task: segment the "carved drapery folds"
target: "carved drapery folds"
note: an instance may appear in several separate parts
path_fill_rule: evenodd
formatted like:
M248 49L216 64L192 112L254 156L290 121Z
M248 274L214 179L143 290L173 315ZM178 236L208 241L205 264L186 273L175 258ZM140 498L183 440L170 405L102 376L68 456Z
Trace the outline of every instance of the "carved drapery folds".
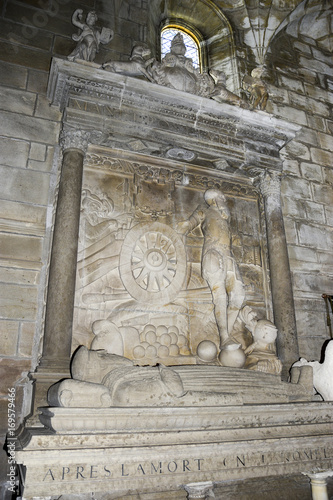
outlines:
M256 172L258 176L257 180L259 188L264 200L270 270L274 317L275 323L279 331L277 342L278 353L284 365L282 375L287 380L290 367L294 359L298 359L298 348L291 276L283 218L281 203L281 173L276 171L267 171L262 170Z

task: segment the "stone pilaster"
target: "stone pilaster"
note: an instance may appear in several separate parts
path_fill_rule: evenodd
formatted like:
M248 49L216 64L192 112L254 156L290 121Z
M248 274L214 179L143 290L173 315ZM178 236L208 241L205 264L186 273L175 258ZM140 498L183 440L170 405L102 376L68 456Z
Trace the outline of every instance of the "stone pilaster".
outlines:
M209 496L213 496L213 483L209 481L210 482L205 482L191 483L184 486L184 488L187 492L188 496L188 500L196 500L200 499L204 500Z
M49 272L48 289L45 316L45 322L42 357L36 372L32 376L35 383L34 408L47 405L47 390L52 384L69 375L72 335L72 328L76 274L78 239L84 155L89 144L90 132L67 128L62 131L60 141L63 151L63 157L59 185ZM34 411L34 424L38 425L38 419Z
M277 340L277 345L278 355L283 364L282 378L287 381L291 365L299 358L294 304L290 269L281 203L281 193L280 189L281 175L278 171L269 172L269 171L260 172L259 179L259 187L264 200L270 273L274 316L274 320L279 332Z

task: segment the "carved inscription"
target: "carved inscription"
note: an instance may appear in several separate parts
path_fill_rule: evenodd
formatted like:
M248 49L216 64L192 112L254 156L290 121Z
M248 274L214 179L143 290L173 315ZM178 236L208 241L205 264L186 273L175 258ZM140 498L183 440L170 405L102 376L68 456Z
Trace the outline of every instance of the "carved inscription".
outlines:
M329 448L313 448L288 451L266 452L227 454L212 458L185 458L169 460L154 460L150 461L101 464L71 464L46 468L43 474L43 482L48 483L67 481L86 481L105 479L113 480L159 476L163 476L215 471L241 469L274 465L288 465L303 463L305 467L311 462L316 462L333 458L333 450Z

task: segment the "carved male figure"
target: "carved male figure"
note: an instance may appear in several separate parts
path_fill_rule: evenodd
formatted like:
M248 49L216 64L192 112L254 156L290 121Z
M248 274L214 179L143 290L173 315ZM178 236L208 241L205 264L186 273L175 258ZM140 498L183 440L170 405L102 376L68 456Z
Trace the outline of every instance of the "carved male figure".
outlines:
M207 282L211 291L214 305L214 312L220 338L220 345L221 349L231 344L239 344L231 336L232 330L245 297L244 285L239 272L237 264L232 254L231 245L231 238L229 225L230 213L223 193L214 189L208 189L204 195L206 205L199 206L193 213L188 220L178 223L178 230L186 235L197 226L201 227L204 237L204 241L201 264L203 277Z
M83 20L83 13L82 9L78 9L73 13L72 20L73 25L76 26L82 30L80 34L71 35L74 41L78 42L76 47L72 53L67 57L71 61L75 61L76 59L80 59L92 62L94 60L99 48L100 43L105 44L109 43L112 38L113 34L111 30L103 28L101 32L95 25L98 19L95 11L88 12L85 22Z

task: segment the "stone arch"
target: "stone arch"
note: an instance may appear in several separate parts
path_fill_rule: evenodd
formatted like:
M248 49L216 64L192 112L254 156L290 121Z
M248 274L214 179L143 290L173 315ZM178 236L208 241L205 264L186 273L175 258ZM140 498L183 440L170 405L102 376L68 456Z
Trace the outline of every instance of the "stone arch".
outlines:
M160 54L159 42L160 30L170 19L175 23L178 19L179 24L187 24L194 27L201 33L203 38L202 43L207 56L207 62L203 65L203 70L214 69L225 72L227 88L232 92L239 93L240 87L233 32L230 24L226 17L220 9L209 0L199 0L195 2L192 0L185 0L181 2L174 0L165 0L163 1L151 0L149 12L147 40L151 45L158 59Z

